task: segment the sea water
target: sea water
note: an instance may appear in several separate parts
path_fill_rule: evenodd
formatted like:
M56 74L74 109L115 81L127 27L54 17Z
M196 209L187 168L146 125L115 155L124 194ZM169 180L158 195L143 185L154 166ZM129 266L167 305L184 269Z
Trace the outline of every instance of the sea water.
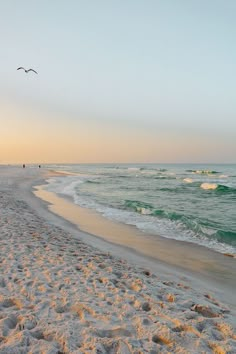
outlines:
M171 164L77 164L75 165L49 165L45 167L59 171L71 173L68 175L50 178L45 188L62 196L69 196L75 204L95 210L108 219L135 226L145 233L199 244L222 253L236 254L236 165L209 165Z

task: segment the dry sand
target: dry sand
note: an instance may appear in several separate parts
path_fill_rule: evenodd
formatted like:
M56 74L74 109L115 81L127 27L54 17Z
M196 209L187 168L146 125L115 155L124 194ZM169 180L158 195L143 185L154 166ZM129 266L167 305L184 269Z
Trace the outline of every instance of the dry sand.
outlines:
M25 169L0 166L0 263L1 267L0 278L0 353L112 353L220 353L236 353L236 336L234 332L234 314L230 305L215 298L215 294L198 287L198 283L178 275L173 271L172 277L159 266L154 271L147 267L140 267L113 253L98 249L99 242L95 243L96 247L85 243L81 232L71 230L58 218L50 216L46 208L39 208L39 202L31 192L31 185L41 178L44 172L37 169Z

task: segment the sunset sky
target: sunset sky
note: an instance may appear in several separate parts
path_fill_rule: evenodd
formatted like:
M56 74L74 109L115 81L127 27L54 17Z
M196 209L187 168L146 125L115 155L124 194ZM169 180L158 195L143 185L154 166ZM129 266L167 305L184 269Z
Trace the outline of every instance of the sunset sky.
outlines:
M1 128L0 151L0 163L38 163L123 162L236 162L236 0L65 0L0 0L0 120ZM31 67L38 71L38 75L15 70L20 66Z

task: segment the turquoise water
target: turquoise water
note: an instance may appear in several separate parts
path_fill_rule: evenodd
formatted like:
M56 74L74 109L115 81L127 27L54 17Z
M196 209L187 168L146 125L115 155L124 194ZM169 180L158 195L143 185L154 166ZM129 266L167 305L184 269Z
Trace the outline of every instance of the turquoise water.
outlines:
M69 176L50 178L47 189L61 195L70 196L75 203L83 207L94 209L109 219L133 225L145 232L164 237L197 243L223 253L236 253L236 165L213 165L167 164L163 165L157 164L94 164L82 165L51 165L46 167L61 171L66 171L74 174Z

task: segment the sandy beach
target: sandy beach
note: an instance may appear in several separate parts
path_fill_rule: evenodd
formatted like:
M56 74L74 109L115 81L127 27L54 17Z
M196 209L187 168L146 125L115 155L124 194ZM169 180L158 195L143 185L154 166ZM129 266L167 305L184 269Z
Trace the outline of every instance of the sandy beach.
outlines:
M48 205L33 194L33 185L39 185L44 183L50 172L42 169L0 166L0 262L1 266L0 281L0 353L46 353L50 354L69 353L118 353L122 354L135 353L218 353L236 353L235 315L235 305L233 293L236 285L231 283L231 288L216 279L213 288L211 282L197 277L196 271L183 272L168 261L160 262L143 257L129 249L95 237L78 229L75 225L48 210ZM229 259L230 268L235 266L235 259ZM216 262L225 256L215 254Z

